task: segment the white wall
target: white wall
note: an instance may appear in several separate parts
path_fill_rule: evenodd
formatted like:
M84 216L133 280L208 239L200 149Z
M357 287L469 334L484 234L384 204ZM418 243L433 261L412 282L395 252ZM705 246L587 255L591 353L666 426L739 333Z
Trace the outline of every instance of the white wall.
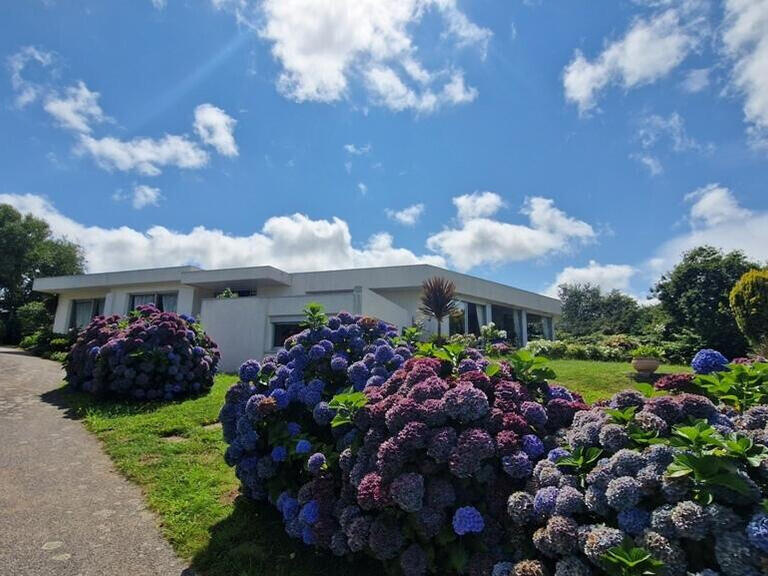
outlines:
M206 332L219 346L221 353L220 370L233 373L245 359L262 357L265 349L266 323L266 300L254 297L246 298L218 299L204 299L201 304L200 320Z
M364 287L361 294L362 298L362 314L380 319L395 325L400 331L400 329L411 325L411 315L409 311L403 308L392 301Z

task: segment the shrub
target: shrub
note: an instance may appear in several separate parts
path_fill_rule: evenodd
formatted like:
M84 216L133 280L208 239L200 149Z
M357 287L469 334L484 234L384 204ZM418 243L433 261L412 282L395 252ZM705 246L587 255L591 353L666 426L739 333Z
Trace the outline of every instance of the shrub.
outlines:
M16 310L16 314L19 324L22 337L33 334L35 332L46 330L50 330L53 319L43 302L33 301L22 305Z
M641 345L634 349L630 353L633 358L654 358L661 359L662 353L659 348L652 345Z
M94 318L78 336L65 361L66 381L73 388L101 396L114 396L142 400L176 399L208 393L212 385L220 355L216 344L207 336L198 322L190 316L160 311L152 305L140 307L125 317L115 316Z
M549 373L542 360L522 352L512 356L510 364L488 362L478 350L422 345L418 348L437 357L412 357L408 348L391 348L392 330L373 319L338 316L289 340L276 356L243 364L242 381L230 389L220 415L228 447L225 458L235 469L246 495L271 502L283 514L287 534L339 555L363 552L386 563L392 570L414 576L437 571L489 573L494 562L504 560L506 545L518 530L510 526L506 512L506 495L526 485L535 467L556 441L554 434L585 406L577 395L545 382Z
M740 329L752 345L761 353L768 353L768 269L752 270L744 274L734 286L731 291L729 301L732 312Z
M20 347L35 355L45 358L55 359L61 361L71 347L74 342L75 334L57 334L50 331L50 329L44 329L25 336L20 343ZM55 353L56 358L52 357Z

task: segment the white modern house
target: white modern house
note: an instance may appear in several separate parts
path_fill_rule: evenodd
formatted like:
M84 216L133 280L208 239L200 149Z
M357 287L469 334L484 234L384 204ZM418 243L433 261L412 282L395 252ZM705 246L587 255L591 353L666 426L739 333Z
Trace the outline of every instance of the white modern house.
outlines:
M289 273L270 266L209 270L189 266L41 278L35 279L34 290L59 296L53 329L60 333L86 325L94 315L124 314L141 304L153 303L163 310L198 316L209 335L218 343L222 354L221 369L233 372L246 358L259 357L278 347L286 338L299 330L303 308L310 302L319 302L330 315L342 311L377 317L402 328L421 322L426 332L436 331L435 321L426 321L419 310L422 282L429 277L442 276L454 282L462 313L444 321L442 334L479 333L479 327L492 321L523 346L530 336L554 338L554 323L560 313L559 300L498 283L428 265L407 265L375 268ZM237 298L216 298L226 290L233 292Z

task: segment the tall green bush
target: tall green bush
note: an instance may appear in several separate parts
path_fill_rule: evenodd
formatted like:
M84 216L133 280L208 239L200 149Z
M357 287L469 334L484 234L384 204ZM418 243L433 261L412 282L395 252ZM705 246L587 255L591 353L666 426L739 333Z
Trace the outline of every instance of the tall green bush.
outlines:
M50 328L53 320L52 316L43 302L33 301L22 305L17 309L16 314L19 323L21 336L24 337L39 331Z
M732 312L740 329L749 341L761 353L768 351L768 269L760 270L756 269L749 271L743 275L731 290L729 299Z

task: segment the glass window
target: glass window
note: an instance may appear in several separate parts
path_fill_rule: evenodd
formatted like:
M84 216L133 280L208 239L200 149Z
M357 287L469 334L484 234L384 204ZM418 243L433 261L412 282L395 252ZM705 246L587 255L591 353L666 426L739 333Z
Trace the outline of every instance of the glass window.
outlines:
M131 296L130 305L130 310L135 310L138 306L147 305L155 305L160 311L175 312L177 311L178 292L168 293L136 294Z
M273 323L273 347L277 347L282 346L286 339L293 335L297 334L303 330L299 323L291 322L286 322L284 323Z
M460 301L456 312L449 317L449 335L461 334L465 334L466 312L466 303Z
M159 309L166 312L176 312L177 308L177 301L178 297L176 293L171 294L163 294L159 295Z
M93 317L103 314L105 299L89 299L85 300L74 300L70 322L70 327L80 329L87 325Z
M480 327L486 324L486 311L485 306L469 302L467 304L468 332L480 336Z

